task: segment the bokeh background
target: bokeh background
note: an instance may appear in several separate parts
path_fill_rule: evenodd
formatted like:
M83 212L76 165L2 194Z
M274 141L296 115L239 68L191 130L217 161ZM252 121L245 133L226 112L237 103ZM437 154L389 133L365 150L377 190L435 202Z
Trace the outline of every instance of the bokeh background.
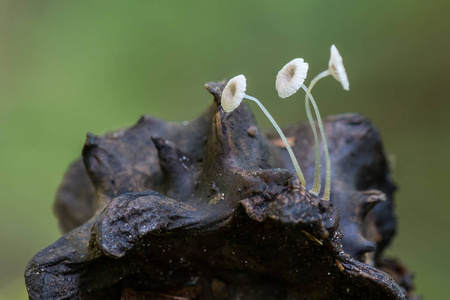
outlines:
M41 249L54 242L60 235L52 209L55 192L67 166L80 155L86 132L100 134L108 130L133 124L144 113L175 121L190 120L203 112L211 102L211 97L203 88L203 83L244 73L248 81L248 93L261 99L282 126L306 119L300 95L284 100L279 99L274 88L275 75L284 64L296 57L303 57L310 65L309 78L327 68L330 44L335 43L343 56L351 86L347 93L331 78L319 82L314 92L323 116L348 112L360 112L372 119L381 131L386 149L394 158L393 175L400 188L396 195L399 231L388 254L400 258L416 275L417 292L429 299L442 299L449 294L449 208L448 193L450 142L450 105L448 88L450 80L450 2L442 0L338 1L297 0L289 1L211 1L48 1L0 0L0 299L26 299L23 272L27 261ZM261 126L270 129L269 123L259 110L253 107Z

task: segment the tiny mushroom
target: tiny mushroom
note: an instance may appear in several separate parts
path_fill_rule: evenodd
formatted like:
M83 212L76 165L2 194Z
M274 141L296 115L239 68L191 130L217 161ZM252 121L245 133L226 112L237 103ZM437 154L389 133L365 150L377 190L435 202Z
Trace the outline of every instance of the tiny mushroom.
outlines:
M311 111L309 103L313 105L323 145L326 162L326 166L325 187L323 197L324 200L329 200L331 185L331 165L327 143L319 110L315 101L311 94L311 91L317 81L327 76L332 75L336 80L340 82L344 90L349 90L349 83L345 69L343 64L343 60L334 43L330 50L330 57L328 69L320 73L312 80L308 88L303 84L308 68L308 64L304 62L302 58L296 58L284 66L279 72L276 79L276 86L278 94L281 98L285 98L295 94L300 87L306 92L305 101L305 107L308 119L313 131L315 143L315 159L314 180L313 187L310 192L316 195L320 192L321 186L321 159L318 136L315 123ZM303 78L301 81L299 78Z
M303 58L296 58L286 64L278 73L276 77L276 89L280 98L286 98L296 93L301 87L306 79L309 66L308 63L304 62Z
M338 81L342 84L344 90L349 90L349 83L343 62L343 60L339 52L334 44L331 46L330 53L329 67L328 69L331 75Z
M234 110L239 106L243 99L245 94L246 88L246 77L242 74L236 76L229 80L227 84L222 93L221 100L221 104L226 112L230 112Z
M246 87L246 79L243 74L236 76L229 80L222 93L221 100L221 104L224 110L229 113L235 110L240 104L244 98L253 101L258 104L261 109L274 126L284 143L289 154L295 169L301 185L304 187L306 186L304 176L292 150L286 138L281 129L268 111L258 99L246 94L245 95Z

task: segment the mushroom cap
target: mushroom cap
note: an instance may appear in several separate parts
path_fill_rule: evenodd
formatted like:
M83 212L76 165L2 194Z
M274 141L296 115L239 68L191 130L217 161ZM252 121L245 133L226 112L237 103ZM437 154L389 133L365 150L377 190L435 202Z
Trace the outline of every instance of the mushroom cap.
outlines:
M334 44L333 43L330 50L329 71L334 78L338 81L340 82L344 89L345 90L349 90L349 83L343 62L343 60L339 52Z
M307 76L307 73L309 66L302 58L295 58L286 64L278 73L276 77L276 88L278 92L279 97L286 98L296 93L300 88L303 84Z
M239 106L242 101L245 94L246 88L246 77L242 74L236 76L229 80L222 93L221 100L221 104L223 108L226 112L231 112Z

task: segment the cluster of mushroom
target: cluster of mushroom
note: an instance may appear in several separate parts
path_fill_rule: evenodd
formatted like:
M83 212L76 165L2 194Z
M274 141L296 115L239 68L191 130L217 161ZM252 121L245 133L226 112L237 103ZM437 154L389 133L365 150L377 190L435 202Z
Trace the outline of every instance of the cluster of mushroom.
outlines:
M302 58L294 59L285 65L278 73L276 77L276 87L279 97L286 98L294 94L301 88L306 92L305 101L305 107L308 118L313 131L315 142L315 158L314 181L313 186L310 192L315 195L319 194L321 187L321 159L319 145L319 139L310 107L309 102L311 102L316 116L325 154L326 164L326 174L325 187L323 195L323 200L329 200L331 185L331 166L326 138L318 107L311 93L312 89L318 80L330 75L340 82L344 90L349 90L349 83L342 58L334 44L330 50L330 57L328 69L319 74L311 81L308 88L304 84L309 66ZM282 139L290 156L300 182L303 187L307 187L304 176L292 150L281 129L267 110L258 99L246 94L246 80L245 76L241 74L232 78L227 84L222 93L221 105L226 112L231 112L237 108L244 98L256 102L270 120Z

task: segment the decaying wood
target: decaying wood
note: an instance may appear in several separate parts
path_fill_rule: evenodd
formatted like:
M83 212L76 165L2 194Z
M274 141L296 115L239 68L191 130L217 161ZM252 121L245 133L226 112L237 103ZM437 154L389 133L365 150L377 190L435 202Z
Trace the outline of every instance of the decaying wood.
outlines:
M28 264L25 275L30 299L284 299L412 299L410 274L396 262L383 259L383 251L395 234L396 223L392 197L395 188L391 180L379 133L365 117L353 114L330 117L324 123L328 139L333 171L331 202L325 201L310 194L300 186L286 150L275 135L261 133L248 107L242 104L234 113L225 113L220 106L220 97L225 81L205 85L216 99L209 110L196 120L188 123L169 123L147 116L142 117L135 126L101 136L88 134L81 159L70 167L58 191L55 208L64 236L37 254ZM312 183L314 144L311 130L308 124L298 124L284 130L308 179Z

